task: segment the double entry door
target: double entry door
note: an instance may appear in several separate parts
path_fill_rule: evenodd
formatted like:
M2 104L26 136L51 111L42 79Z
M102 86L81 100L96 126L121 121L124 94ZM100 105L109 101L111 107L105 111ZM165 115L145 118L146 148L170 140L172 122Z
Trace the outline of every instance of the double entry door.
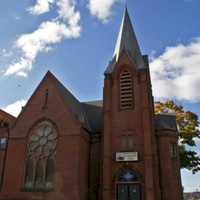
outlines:
M135 183L131 184L118 184L117 187L117 198L118 196L117 200L141 200L141 196L140 192L141 192L140 188L140 184L138 183L133 184Z

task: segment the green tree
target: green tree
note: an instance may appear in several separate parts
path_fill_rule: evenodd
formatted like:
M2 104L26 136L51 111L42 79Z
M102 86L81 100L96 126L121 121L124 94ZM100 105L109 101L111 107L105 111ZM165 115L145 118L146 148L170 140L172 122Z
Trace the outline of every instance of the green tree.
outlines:
M179 145L179 146L180 168L185 168L192 171L192 173L196 173L200 168L200 158L197 153L190 148L196 146L196 144L195 139L200 138L200 130L198 126L199 126L198 115L190 111L186 111L184 110L182 105L179 105L175 104L173 100L169 100L165 102L162 102L159 101L155 103L155 114L175 113L173 114L175 114L178 127Z

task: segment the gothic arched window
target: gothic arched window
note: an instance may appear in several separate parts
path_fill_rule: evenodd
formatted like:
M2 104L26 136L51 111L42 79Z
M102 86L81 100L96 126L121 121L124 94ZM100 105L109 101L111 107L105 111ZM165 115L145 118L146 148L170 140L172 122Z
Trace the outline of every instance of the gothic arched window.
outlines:
M139 176L133 171L129 169L127 169L123 171L119 174L118 178L118 182L139 182L140 180Z
M24 187L27 188L37 188L50 189L54 187L55 162L56 149L57 145L57 137L58 135L53 125L48 121L42 121L32 130L31 131L28 138L27 149L26 170L25 168Z
M132 78L130 73L126 70L124 70L120 75L120 102L121 108L129 108L133 106L133 102L132 85Z

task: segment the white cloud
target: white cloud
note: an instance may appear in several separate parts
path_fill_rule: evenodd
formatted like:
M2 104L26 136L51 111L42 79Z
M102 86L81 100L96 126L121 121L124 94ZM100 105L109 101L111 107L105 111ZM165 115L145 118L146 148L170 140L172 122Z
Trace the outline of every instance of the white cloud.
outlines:
M200 101L199 84L200 86L200 38L195 38L192 42L185 46L181 44L173 47L167 47L162 55L157 58L154 58L150 64L152 84L153 86L153 91L154 97L158 99L162 98L171 99L184 100L188 102L196 102Z
M4 58L11 57L13 54L11 51L7 52L6 49L2 49L2 52L1 53Z
M58 16L48 21L42 23L36 30L29 34L24 34L19 37L15 43L15 47L17 51L14 55L16 56L20 53L19 57L14 60L7 68L4 72L3 76L9 76L14 74L20 76L27 77L29 72L32 68L35 60L38 54L43 52L47 52L53 49L52 45L61 42L62 39L76 38L80 36L81 28L79 24L80 18L80 12L75 10L76 0L37 0L34 6L28 8L29 13L35 15L40 15L50 11L51 7L57 5L57 12ZM108 17L112 14L111 7L117 2L122 2L125 0L101 0L100 4L98 0L89 0L88 7L92 15L94 15L105 23L108 22ZM4 57L9 55L4 52Z
M103 23L107 23L108 22L108 18L113 14L111 9L113 5L117 2L124 2L121 0L101 0L101 2L98 0L89 0L89 1L88 5L87 5L91 14L92 15L96 17L100 20L102 20Z
M48 45L60 42L63 38L67 38L78 37L80 34L80 27L68 27L63 23L61 23L57 21L46 21L48 22L43 22L37 30L30 34L26 34L21 36L17 41L16 44L17 48L21 49L26 57L32 60L34 60L34 59L39 52L44 52L48 51L49 47Z
M57 0L56 3L58 7L58 17L42 23L38 28L38 29L29 34L21 35L15 43L15 47L21 52L21 56L12 63L8 67L3 76L8 76L14 74L20 76L26 77L31 69L35 60L37 55L42 52L47 52L52 49L52 44L58 43L63 39L76 38L80 36L81 28L79 24L80 17L80 13L75 11L75 0ZM55 2L52 0L44 0L44 4L38 0L35 6L43 7L41 9L45 7L44 5ZM37 12L37 14L41 14L43 12ZM62 23L60 19L63 19Z
M35 15L39 15L44 13L49 12L50 8L50 4L51 4L55 1L53 0L37 0L35 5L31 7L30 7L27 9L30 14Z
M16 101L15 103L11 104L4 108L3 109L3 110L12 115L16 117L18 116L21 111L23 106L25 106L25 105L27 101L22 99L23 100Z
M66 21L68 21L68 23L72 26L76 26L78 23L80 19L80 14L79 12L75 12L75 6L76 2L73 0L58 0L56 3L58 7L58 11L59 17L60 18Z
M62 19L65 21L69 21L67 22L71 25L75 25L75 27L80 19L80 14L79 12L75 12L75 8L76 2L75 0L37 0L35 5L26 9L28 10L30 14L37 15L43 14L50 11L51 5L55 4L58 6L58 10L57 11L60 19Z
M28 58L21 57L17 62L13 62L9 67L4 74L4 76L8 76L14 74L16 74L18 76L27 77L27 72L31 70L32 68L32 60L26 59Z
M89 2L87 6L89 8L90 14L96 17L104 23L108 23L109 21L109 17L113 14L112 7L114 4L120 2L118 3L123 3L126 1L124 0L101 0L101 2L98 1L100 0L89 0Z

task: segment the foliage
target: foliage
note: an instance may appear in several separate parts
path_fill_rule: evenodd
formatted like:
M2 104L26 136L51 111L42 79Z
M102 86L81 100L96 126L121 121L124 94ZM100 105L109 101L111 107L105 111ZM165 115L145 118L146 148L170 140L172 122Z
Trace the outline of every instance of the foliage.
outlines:
M192 173L194 173L200 170L200 158L196 152L192 150L187 148L187 147L191 147L196 146L196 144L195 139L200 138L200 130L198 126L200 124L198 121L198 115L190 111L184 111L183 107L184 106L175 104L173 100L170 100L163 103L159 101L155 103L155 112L156 114L161 113L159 114L170 113L174 113L176 117L178 128L179 134L178 132L179 140L179 150L180 164L181 168L185 168L192 171Z
M179 145L179 152L180 164L181 168L185 168L192 171L193 174L200 170L200 158L195 151L190 150L192 149L187 150L185 146L186 145Z

